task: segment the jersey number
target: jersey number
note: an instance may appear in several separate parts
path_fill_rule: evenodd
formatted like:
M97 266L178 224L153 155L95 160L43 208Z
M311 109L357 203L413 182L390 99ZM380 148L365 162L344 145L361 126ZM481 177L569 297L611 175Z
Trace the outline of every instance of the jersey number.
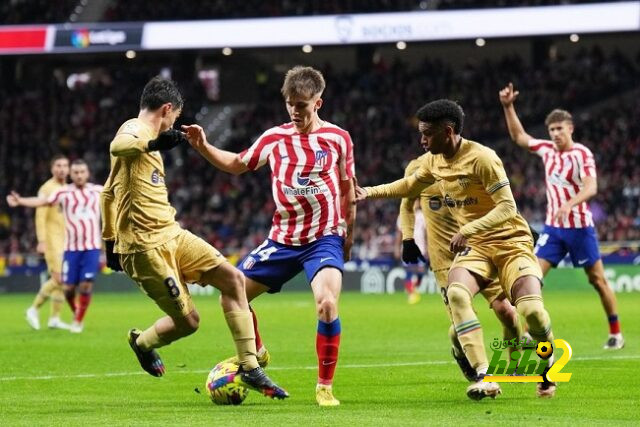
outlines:
M180 294L180 290L176 283L175 279L171 278L173 277L169 277L164 280L164 283L168 290L169 295L173 298L177 298Z
M545 233L541 234L537 242L536 247L536 251L537 253L537 249L544 246L547 242L549 238L549 234Z
M272 254L278 250L276 247L265 247L267 246L269 242L268 241L264 241L263 243L251 252L251 255L255 255L259 257L259 261L263 262L264 261L268 260L271 255Z

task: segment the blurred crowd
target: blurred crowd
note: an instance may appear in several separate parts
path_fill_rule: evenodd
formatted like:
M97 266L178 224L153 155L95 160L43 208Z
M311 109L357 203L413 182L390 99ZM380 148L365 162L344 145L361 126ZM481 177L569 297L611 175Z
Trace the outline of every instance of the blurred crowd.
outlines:
M574 112L576 131L573 137L593 150L598 168L599 193L591 203L601 240L640 240L640 124L640 100L628 95L639 89L637 77L640 63L615 52L606 54L596 48L579 52L573 57L546 61L528 67L517 55L495 61L469 62L465 67L453 67L443 62L426 60L416 68L401 62L375 64L368 70L337 72L328 65L322 68L327 83L321 117L350 131L355 145L356 170L360 185L378 184L400 178L408 161L421 154L413 113L428 100L445 97L459 101L467 113L463 135L494 148L504 161L520 211L537 229L543 225L546 208L542 162L534 155L525 153L508 140L497 92L503 85L512 80L521 94L516 106L526 129L536 137L547 137L542 123L547 112L558 106ZM52 71L51 78L32 90L3 87L0 120L0 194L14 189L31 196L49 176L48 158L61 151L73 158L83 157L91 166L94 182L103 183L109 170L108 144L121 123L137 114L139 96L145 82L161 68L158 63L139 63L129 66L100 67L88 82L69 88L67 77ZM219 172L188 147L180 147L165 156L169 194L182 225L215 245L228 255L239 256L258 245L267 236L273 212L268 168L238 177ZM257 92L255 101L232 118L232 135L225 148L238 152L249 146L261 132L274 125L288 121L279 88L282 76L278 75ZM398 201L369 201L359 206L354 257L365 259L390 257L393 253ZM34 252L36 244L32 209L8 209L4 197L0 203L0 255L11 256ZM196 123L196 113L207 101L193 70L178 62L169 66L185 95L186 105L179 123Z
M247 0L240 2L235 2L220 0L205 0L176 3L172 0L154 0L152 7L148 1L111 0L101 21L155 21L265 17L365 13L390 12L425 10L442 10L499 7L537 6L593 3L599 0L418 0L341 0L307 1L303 2L290 0ZM0 5L0 21L4 24L55 23L68 22L75 11L90 6L94 0L3 0Z

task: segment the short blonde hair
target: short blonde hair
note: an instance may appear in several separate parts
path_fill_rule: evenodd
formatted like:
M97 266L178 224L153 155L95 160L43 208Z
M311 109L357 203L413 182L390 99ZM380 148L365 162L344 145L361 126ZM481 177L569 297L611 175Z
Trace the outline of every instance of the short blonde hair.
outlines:
M321 72L311 67L297 66L287 71L281 91L284 98L298 96L302 96L308 98L322 94L325 88L325 81Z
M555 109L550 112L547 116L545 120L545 125L548 126L553 123L556 123L566 121L573 123L573 119L571 114L568 111L560 109Z

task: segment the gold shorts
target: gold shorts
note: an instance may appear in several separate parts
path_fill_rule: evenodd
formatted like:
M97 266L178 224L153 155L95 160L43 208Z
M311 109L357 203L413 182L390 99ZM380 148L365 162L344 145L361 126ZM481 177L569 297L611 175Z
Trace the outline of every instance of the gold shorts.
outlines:
M468 251L457 255L451 268L461 267L489 280L498 280L506 296L512 301L511 289L516 280L522 277L531 275L541 280L543 276L536 257L533 252L533 247L530 241L516 242L497 241L474 246Z
M503 290L498 280L494 280L486 287L480 291L480 292L486 300L490 307L494 300L496 300L502 293L503 295ZM445 290L448 285L448 276L449 268L433 271L436 279L436 282L440 288L442 293L444 288ZM448 304L445 298L443 293L443 299L445 300L445 304Z
M47 267L49 274L56 273L61 273L62 269L63 259L63 250L58 251L56 250L49 251L45 251L44 257Z
M168 315L172 317L184 317L190 314L195 308L186 283L196 283L201 279L202 274L213 269L226 262L226 258L216 249L200 238L186 230L182 230L175 238L156 248L144 252L129 254L121 254L120 259L123 269L150 298Z

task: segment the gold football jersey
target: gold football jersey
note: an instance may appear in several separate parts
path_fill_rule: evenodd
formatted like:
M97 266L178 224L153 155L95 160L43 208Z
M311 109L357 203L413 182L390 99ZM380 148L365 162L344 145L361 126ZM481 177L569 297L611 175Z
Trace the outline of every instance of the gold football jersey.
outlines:
M159 246L177 236L181 228L175 219L176 210L169 203L162 156L158 151L147 152L148 141L157 136L153 130L138 118L129 120L122 125L110 145L111 159L111 170L102 195L103 223L103 238L107 240L115 239L115 252L123 254L142 252Z
M46 244L46 253L63 253L65 238L65 230L64 217L62 213L62 209L60 205L48 205L36 208L35 218L37 239L39 243L41 242ZM47 199L53 193L66 185L63 183L59 183L56 179L52 177L41 186L38 191L38 197Z
M456 154L451 158L446 158L442 155L426 154L415 176L419 181L426 182L435 179L443 198L443 202L450 210L460 227L484 216L496 206L491 196L495 192L509 184L502 162L493 150L474 141L462 139L460 147ZM497 228L480 232L470 236L470 243L487 242L485 241L512 239L527 241L532 239L527 223L518 212L515 217L504 222Z

